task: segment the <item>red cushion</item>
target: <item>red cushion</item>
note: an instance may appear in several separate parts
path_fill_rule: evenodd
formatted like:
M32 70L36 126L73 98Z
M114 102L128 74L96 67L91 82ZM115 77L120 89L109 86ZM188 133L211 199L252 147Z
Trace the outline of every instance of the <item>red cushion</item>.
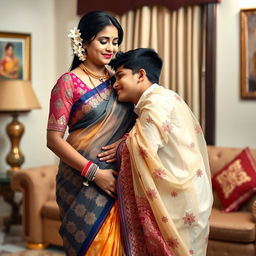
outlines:
M213 187L215 190L219 198L224 211L229 212L237 210L241 204L248 200L256 191L256 163L251 154L249 148L245 148L242 152L220 170L213 175L212 180Z

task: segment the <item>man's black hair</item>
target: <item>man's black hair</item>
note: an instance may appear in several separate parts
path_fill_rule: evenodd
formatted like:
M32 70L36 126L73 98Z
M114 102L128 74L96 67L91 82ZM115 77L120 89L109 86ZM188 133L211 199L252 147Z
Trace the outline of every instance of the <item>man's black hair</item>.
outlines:
M125 52L118 52L116 55L115 59L112 60L109 65L116 71L118 68L122 66L122 67L127 69L131 69L133 74L137 73L140 69L144 69L146 72L147 77L151 83L159 83L159 78L161 71L162 65L162 61L158 54L152 49L148 48L139 48L137 49L128 51L124 53Z

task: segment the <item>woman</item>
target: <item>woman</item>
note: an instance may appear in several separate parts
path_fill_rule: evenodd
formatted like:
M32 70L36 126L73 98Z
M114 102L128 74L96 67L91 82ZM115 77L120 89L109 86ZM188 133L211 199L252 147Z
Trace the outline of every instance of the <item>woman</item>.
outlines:
M7 43L4 48L4 51L3 56L0 62L0 76L2 76L5 78L14 79L18 79L19 66L19 62L17 58L15 57L14 52L14 45L11 43Z
M115 18L105 12L94 11L82 17L77 28L72 29L69 35L75 56L71 67L71 71L62 75L58 80L52 91L51 97L47 136L47 145L60 159L60 163L57 178L57 202L59 206L62 224L60 230L67 255L123 255L123 250L119 228L119 215L115 196L116 190L115 152L116 146L124 139L123 135L133 126L133 107L129 104L121 104L116 101L116 95L113 90L111 74L106 67L117 51L123 37L123 30ZM68 124L69 128L69 135L66 141L63 137Z

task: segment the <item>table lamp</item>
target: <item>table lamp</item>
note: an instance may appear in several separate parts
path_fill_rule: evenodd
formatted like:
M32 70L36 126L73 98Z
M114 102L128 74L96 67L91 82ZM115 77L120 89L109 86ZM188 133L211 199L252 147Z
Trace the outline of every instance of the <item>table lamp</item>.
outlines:
M6 131L9 137L11 144L11 149L6 158L6 162L10 165L10 172L14 171L19 170L24 161L24 157L19 147L21 138L24 132L24 125L18 121L18 114L22 112L27 112L33 109L40 108L41 107L33 90L31 85L31 81L25 80L0 80L0 113L10 113L12 116L12 120L6 127Z

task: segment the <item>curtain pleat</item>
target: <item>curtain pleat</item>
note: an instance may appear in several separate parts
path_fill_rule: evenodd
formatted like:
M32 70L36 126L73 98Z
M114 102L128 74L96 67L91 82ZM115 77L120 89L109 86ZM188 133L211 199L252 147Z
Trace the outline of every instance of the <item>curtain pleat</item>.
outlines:
M173 64L172 66L171 59L172 58L171 51L172 48L170 42L172 28L171 24L171 13L165 8L163 8L163 15L160 17L163 17L163 37L160 43L160 47L162 50L162 52L158 54L163 57L164 63L162 71L160 83L161 82L163 85L165 81L169 81L169 84L174 84L174 82L172 83L171 77L172 69L171 71ZM168 85L165 87L169 87Z
M200 95L200 121L201 125L205 131L206 125L206 75L205 77L206 71L206 28L207 12L206 8L202 9L204 10L201 18L202 20L202 31L201 29L202 38L200 44L201 48L200 52L201 56L200 60L201 62L201 70L199 80L200 78L200 89L199 87Z
M202 24L201 19L202 15L201 10L200 8L195 8L193 17L192 22L192 39L191 56L192 54L191 66L193 70L191 74L192 78L192 90L193 94L191 98L192 98L192 102L191 105L194 113L200 120L200 108L202 108L201 102L201 98L200 87L201 89L200 80L200 74L202 71L202 65L201 67L202 62L201 60L202 52L205 48L201 48L203 39L202 34Z
M116 16L120 22L124 30L124 41L120 49L124 51L141 47L147 47L155 49L159 54L163 60L163 68L160 79L160 84L167 88L176 91L185 100L201 123L204 129L204 98L203 71L205 52L205 33L203 33L203 8L200 6L189 6L181 8L175 11L172 11L164 7L158 6L148 7L150 6L145 6L130 11L121 16Z

